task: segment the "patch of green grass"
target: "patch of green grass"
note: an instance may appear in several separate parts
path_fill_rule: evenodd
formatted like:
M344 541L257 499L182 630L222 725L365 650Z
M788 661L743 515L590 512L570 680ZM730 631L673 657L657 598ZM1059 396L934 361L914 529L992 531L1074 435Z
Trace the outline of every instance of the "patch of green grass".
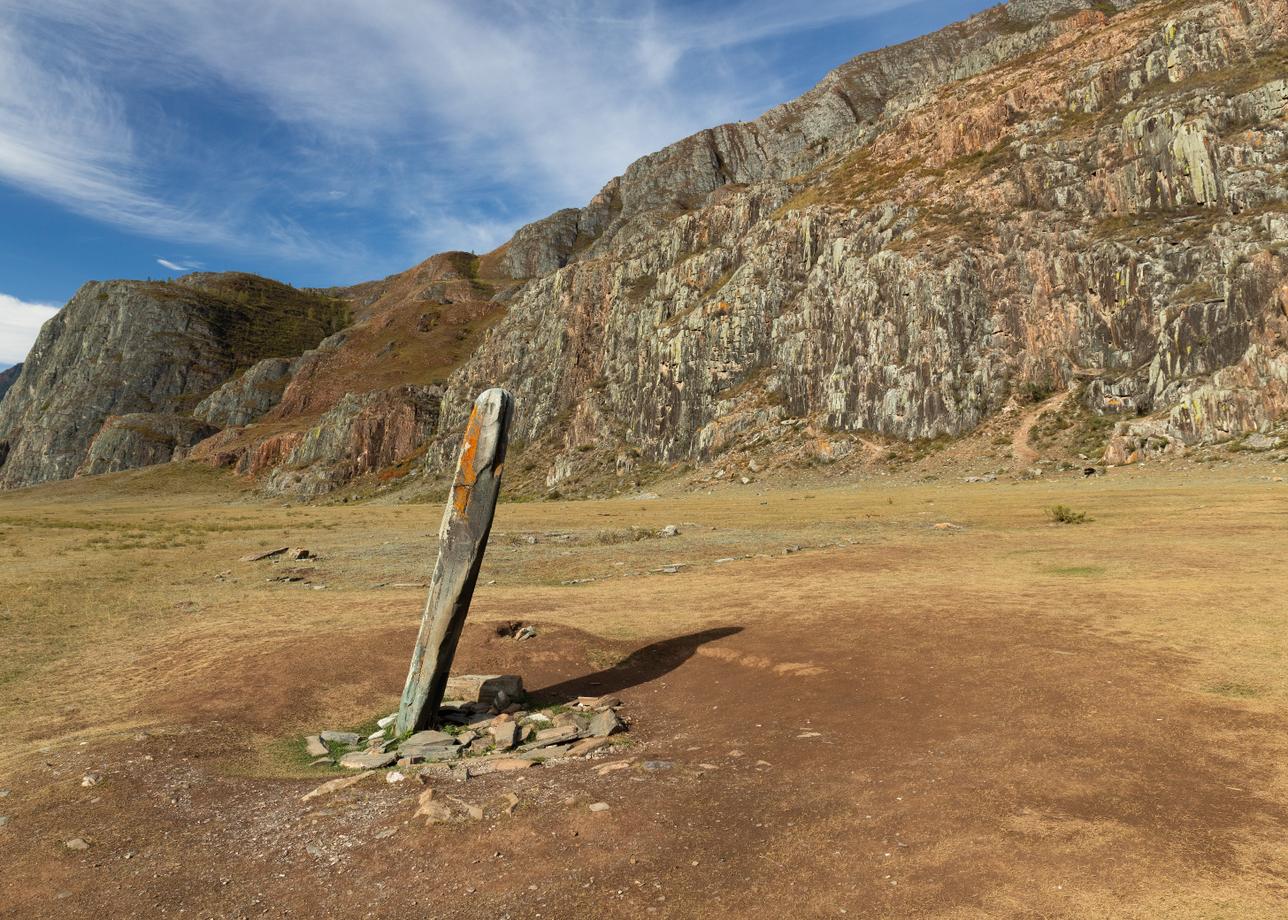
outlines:
M1064 524L1081 524L1091 520L1085 512L1076 511L1066 505L1058 504L1047 509L1048 517L1054 522Z
M1258 688L1236 681L1222 681L1207 686L1203 689L1209 693L1230 698L1248 699L1260 696L1261 692Z
M1062 566L1050 568L1044 571L1048 574L1061 576L1078 577L1092 577L1104 575L1107 572L1105 566L1091 565L1081 565L1077 566Z
M598 670L605 670L618 666L622 661L624 656L613 650L598 648L592 648L587 651L586 656L590 664Z

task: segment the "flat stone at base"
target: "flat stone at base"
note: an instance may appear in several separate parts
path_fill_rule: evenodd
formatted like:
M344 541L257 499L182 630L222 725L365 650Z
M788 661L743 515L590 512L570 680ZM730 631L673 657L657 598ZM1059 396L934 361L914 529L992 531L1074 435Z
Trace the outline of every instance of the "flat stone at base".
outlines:
M575 740L582 735L580 731L576 726L561 726L556 728L545 729L537 732L534 740L523 746L523 750L532 750Z
M351 752L342 756L339 761L340 766L348 769L367 770L379 769L394 763L397 756L391 752Z
M611 743L608 738L598 738L592 737L580 741L573 745L568 751L569 756L585 756Z
M522 758L481 759L477 764L468 764L467 769L467 775L472 777L494 772L505 772L528 769L537 765L534 760Z
M404 746L398 750L398 756L409 763L430 762L443 762L460 758L461 749L454 745Z
M358 734L353 732L333 731L322 731L319 736L321 741L355 746L362 740Z
M605 738L625 729L625 725L617 714L612 709L606 709L596 713L589 725L588 734L595 738Z
M366 771L356 775L332 780L322 784L300 798L305 802L318 797L352 786L366 777L371 775L372 771Z
M493 703L498 693L503 691L510 700L518 699L523 693L522 678L516 675L457 675L448 678L443 698L448 700Z
M329 755L329 751L319 735L309 735L305 740L307 754L311 757L323 757Z
M571 750L572 744L558 744L517 752L515 756L531 760L552 760L567 756Z
M413 733L401 742L400 747L451 744L457 743L456 738L447 733L433 730L427 730Z
M611 807L606 802L598 802L590 805L589 810L596 813L608 811Z
M520 729L516 722L511 721L492 726L491 733L495 744L499 749L508 750L516 746L520 735Z

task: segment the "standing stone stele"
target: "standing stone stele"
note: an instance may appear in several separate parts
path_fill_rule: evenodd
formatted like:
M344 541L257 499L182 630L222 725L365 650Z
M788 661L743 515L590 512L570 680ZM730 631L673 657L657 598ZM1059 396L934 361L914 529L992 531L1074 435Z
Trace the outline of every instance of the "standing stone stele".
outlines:
M455 477L440 529L440 549L396 722L398 736L434 727L452 663L486 547L499 490L513 404L511 394L497 387L484 391L475 401L461 446Z

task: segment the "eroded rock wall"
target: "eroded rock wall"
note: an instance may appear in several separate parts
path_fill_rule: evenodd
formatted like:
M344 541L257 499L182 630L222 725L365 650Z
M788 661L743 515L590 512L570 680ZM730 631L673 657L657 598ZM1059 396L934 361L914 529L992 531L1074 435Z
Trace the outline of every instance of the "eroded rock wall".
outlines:
M347 322L347 307L331 299L314 296L268 280L245 275L192 275L175 282L90 281L43 327L13 386L0 405L0 442L6 445L4 462L0 467L0 489L72 477L86 460L91 444L110 417L136 414L189 415L198 402L242 368L272 354L297 354ZM145 465L152 452L145 451L132 461L124 453L131 445L143 447L145 439L121 439L119 431L112 438L114 467Z
M515 436L529 442L552 438L558 447L551 482L605 460L591 446L618 454L627 446L657 460L704 458L759 424L806 415L834 429L871 431L907 439L962 434L1002 407L1016 388L1061 389L1082 378L1096 410L1164 413L1192 439L1254 426L1283 413L1279 390L1288 247L1288 2L1139 4L1114 15L1085 3L1061 4L1058 17L1041 19L1027 3L1007 28L996 8L950 30L846 64L809 95L748 125L724 126L642 160L606 193L620 204L602 235L559 270L529 282L446 390L443 442L430 463L451 463L451 438L477 391L500 383L517 393Z

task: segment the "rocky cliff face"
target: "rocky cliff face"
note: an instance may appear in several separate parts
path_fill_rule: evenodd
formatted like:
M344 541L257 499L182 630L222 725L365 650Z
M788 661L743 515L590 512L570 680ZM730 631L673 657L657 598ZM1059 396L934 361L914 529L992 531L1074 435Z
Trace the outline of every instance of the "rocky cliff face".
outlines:
M548 485L591 480L607 469L627 478L640 461L710 460L725 451L793 443L828 461L878 437L908 441L966 435L1015 401L1016 395L1072 391L1085 412L1117 419L1105 456L1114 463L1282 425L1288 390L1288 0L1013 0L932 35L857 58L828 75L815 89L752 122L719 126L640 159L585 205L528 225L488 256L446 252L389 279L308 295L251 336L225 276L192 276L179 286L88 285L46 330L0 412L0 487L183 455L199 426L223 429L191 448L190 456L262 478L272 492L312 496L382 468L405 473L423 454L429 473L450 466L463 420L478 390L504 384L518 397L513 434ZM305 335L301 316L344 300L352 325L315 313ZM281 327L292 347L262 347L267 330Z
M71 477L88 461L87 471L130 468L167 456L188 437L177 432L197 430L182 421L200 400L239 370L271 354L297 354L348 321L348 306L334 299L300 292L278 283L244 275L191 275L172 283L115 281L88 283L44 326L16 381L0 405L0 443L5 444L0 488ZM116 421L105 430L110 418L140 414L152 416L149 421ZM89 450L101 432L104 436L92 458Z
M21 372L23 364L19 363L0 372L0 400L2 400Z
M108 418L90 444L85 459L77 470L77 475L92 475L115 472L182 459L192 446L215 434L219 430L190 416L171 414L133 413Z
M280 460L273 463L276 468L265 483L270 492L309 498L317 497L368 473L384 471L391 477L408 472L408 461L418 458L437 427L441 403L441 391L436 387L401 386L360 395L348 394L313 427L289 440L289 452Z
M805 96L752 122L707 131L636 163L575 218L562 214L517 234L505 253L514 265L568 264L527 283L446 390L444 426L456 431L475 391L501 383L517 393L516 437L556 442L551 483L640 454L655 460L705 458L794 418L811 419L825 429L914 439L966 433L1023 388L1053 391L1074 385L1093 410L1158 416L1166 448L1217 439L1283 418L1288 292L1288 8L1284 1L1155 4L1013 3L916 42L855 59ZM446 443L431 460L451 462Z

